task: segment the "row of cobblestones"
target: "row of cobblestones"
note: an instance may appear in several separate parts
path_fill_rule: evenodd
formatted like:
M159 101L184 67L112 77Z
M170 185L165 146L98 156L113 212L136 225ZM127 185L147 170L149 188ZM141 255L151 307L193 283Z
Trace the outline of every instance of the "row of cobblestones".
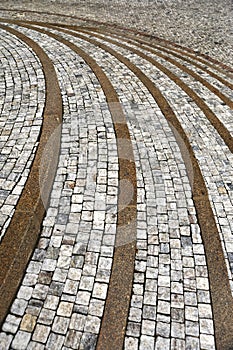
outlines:
M213 325L208 282L208 274L202 241L194 207L191 196L191 189L189 185L183 162L172 133L158 109L150 107L146 108L146 119L141 118L145 113L142 109L138 128L133 127L133 133L137 147L138 156L136 161L138 172L142 171L137 175L140 192L138 203L138 252L136 258L133 291L125 341L125 349L184 349L190 347L190 349L200 349L214 348ZM149 122L150 134L145 126ZM150 133L153 125L154 133ZM193 218L190 226L190 216Z
M1 240L8 226L16 205L28 176L37 146L37 142L41 127L42 121L42 115L45 97L45 85L43 73L41 66L37 58L29 47L1 29L1 50L0 57L2 64L2 69L0 77L1 114L0 119L1 132L0 137L1 152L0 161L0 168L1 172L0 179L0 231L1 229L0 240Z
M211 109L214 105L216 109L221 110L221 106L226 104L215 94L216 90L212 92L200 82L195 79L189 75L180 68L174 65L165 58L162 58L158 55L162 53L161 50L162 46L159 47L159 49L155 49L155 54L152 54L148 49L152 48L148 45L142 48L136 44L125 42L128 46L138 50L143 53L146 52L149 57L155 58L157 62L161 64L172 72L195 91L200 97L204 99L207 104ZM185 57L184 59L174 57L171 52L171 54L167 56L172 59L175 58L175 62L179 63L188 68L195 73L202 79L202 78L221 92L231 99L232 99L233 95L232 89L221 82L216 78L212 77L208 72L202 71L198 68L184 61ZM218 117L221 121L224 117L224 113L226 114L225 118L227 127L232 133L232 123L230 122L232 113L232 109L229 107L227 111L227 109L222 113L222 117ZM217 71L217 75L221 78L225 78L227 82L233 80L229 77L227 77ZM114 36L115 41L120 43L125 41L122 37L119 39ZM102 34L103 38L107 38L112 39L114 37ZM209 96L207 100L207 95Z

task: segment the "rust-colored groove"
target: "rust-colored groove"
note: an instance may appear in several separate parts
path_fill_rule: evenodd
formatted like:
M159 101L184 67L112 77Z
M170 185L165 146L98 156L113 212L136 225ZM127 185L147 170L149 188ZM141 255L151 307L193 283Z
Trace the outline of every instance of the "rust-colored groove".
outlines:
M61 31L71 35L76 36L82 39L100 47L114 56L121 62L127 66L142 82L146 87L153 97L169 123L175 130L174 134L180 147L181 152L186 165L189 177L193 184L193 198L197 212L198 219L200 226L207 259L208 268L214 320L216 346L218 350L230 350L233 346L233 325L232 321L233 313L233 301L229 282L229 278L221 243L213 212L211 206L208 196L208 192L197 160L190 144L188 138L175 114L170 106L159 90L146 75L126 58L109 47L93 39L85 37L79 33L70 32L64 29L60 28ZM222 134L224 134L224 126L218 124L213 126ZM112 348L112 344L106 342L106 349ZM106 326L109 333L111 332L106 323L102 327ZM115 320L117 320L118 313L115 313ZM190 155L187 158L187 149ZM105 347L98 347L102 350ZM108 323L108 318L104 320ZM192 171L189 171L191 165ZM110 336L106 334L106 338ZM111 337L107 339L115 339Z
M216 70L225 74L227 73L232 79L233 68L209 56L198 51L198 53L192 49L178 44L166 39L147 33L139 31L135 29L123 27L116 24L105 23L94 20L87 20L88 22L97 24L96 29L99 30L98 24L102 25L101 29L109 31L116 33L116 31L124 36L127 32L139 37L139 36L147 40L148 45L154 44L154 42L159 43L159 45L163 46L167 48L169 47L173 50L182 54L183 55L185 51L185 55L206 65ZM63 25L66 27L71 27L71 25Z
M119 187L118 208L117 229L114 256L112 269L107 298L99 336L98 340L97 349L113 349L118 350L123 348L126 327L133 280L135 255L136 251L136 237L137 195L136 170L134 159L133 150L126 121L117 93L109 80L98 64L84 51L75 45L59 36L45 30L21 23L17 22L18 24L27 28L32 29L47 35L67 46L80 56L89 66L99 81L105 94L108 103L114 126L116 136L119 162ZM133 195L131 186L129 190L128 196L132 198L130 202L125 205L125 199L127 188L124 181L120 180L126 180L132 184L133 188Z
M52 62L38 44L24 35L13 29L0 24L0 28L9 32L20 39L30 47L31 47L39 59L42 65L45 77L46 89L46 99L43 114L43 123L39 140L39 145L37 149L30 173L21 196L18 202L13 216L9 226L0 244L0 259L1 263L0 274L0 324L4 321L24 274L27 265L39 237L41 224L45 213L45 208L49 199L49 195L52 187L59 155L60 145L60 134L59 129L62 119L62 102L60 90L54 68ZM47 165L42 174L40 171L41 161L44 156L44 150L48 140L56 128L58 129L57 136L54 140L53 149L47 149ZM46 194L41 199L41 192Z

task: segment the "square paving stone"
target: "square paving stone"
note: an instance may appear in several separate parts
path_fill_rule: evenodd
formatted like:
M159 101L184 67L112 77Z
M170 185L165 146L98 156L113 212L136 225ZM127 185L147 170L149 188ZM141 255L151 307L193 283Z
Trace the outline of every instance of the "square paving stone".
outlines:
M31 337L31 334L27 332L22 331L18 331L12 343L12 348L15 350L24 350L26 349Z
M51 329L50 327L39 324L38 323L33 334L32 340L42 343L46 343L46 342L51 331Z

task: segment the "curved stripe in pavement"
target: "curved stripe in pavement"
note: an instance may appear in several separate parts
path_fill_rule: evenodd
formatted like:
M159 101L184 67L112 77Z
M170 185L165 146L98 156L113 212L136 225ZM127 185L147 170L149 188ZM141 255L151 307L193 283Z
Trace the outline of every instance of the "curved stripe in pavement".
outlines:
M124 64L141 80L153 97L168 121L175 129L179 136L177 140L186 165L189 177L190 177L189 169L191 165L187 161L187 156L186 151L188 150L194 176L193 181L193 197L202 234L207 260L209 274L211 294L214 318L216 344L218 350L229 350L233 343L233 325L232 321L233 313L233 301L229 282L229 278L221 243L218 231L211 206L208 196L208 192L196 158L187 136L184 131L179 121L165 98L148 77L138 68L126 58L108 46L90 38L88 38L79 33L70 32L67 30L60 28L60 31L71 35L76 36L101 48L115 57ZM219 133L224 134L225 128L219 123L214 125ZM111 329L104 323L101 330L103 333L103 328L107 326L106 338ZM185 151L180 142L180 137L184 143L186 148ZM118 315L116 311L115 318L117 320ZM97 349L102 349L105 347L100 347ZM57 27L52 28L57 29Z
M183 55L200 62L211 68L229 76L229 77L233 78L233 69L229 66L205 54L198 52L198 53L191 49L180 45L170 41L144 32L144 33L133 29L127 28L114 24L107 23L91 19L83 18L76 16L61 14L56 14L56 16L61 17L77 19L84 22L94 23L97 25L103 25L105 30L111 32L116 30L125 31L120 35L129 36L124 33L129 32L137 35L137 38L133 40L142 41L138 39L138 35L151 40L144 42L153 47L154 43L150 42L152 39L157 41L161 45L160 49L165 51L167 48L176 52L181 53L184 60ZM18 10L8 9L7 11L15 12L20 13L28 13L48 15L55 15L50 12L39 11L25 10ZM34 24L39 25L43 25L43 22L31 21L24 20L24 23ZM85 27L88 29L99 31L99 27ZM74 28L78 26L66 25L62 24L63 27L70 28ZM11 21L4 18L0 18L2 22L6 22ZM49 22L49 24L56 26L60 26L60 24ZM0 9L6 11L6 9ZM212 62L213 64L209 63Z
M220 72L227 73L232 79L233 68L209 56L198 51L198 53L192 49L178 44L169 40L147 33L139 31L135 29L127 28L114 24L112 25L108 23L101 22L94 20L86 20L90 22L104 25L104 31L107 26L107 30L114 30L112 31L120 30L123 36L126 32L130 32L135 35L140 36L149 40L147 43L149 45L153 45L153 39L162 46L166 47L172 47L172 51L173 50L182 54L185 52L185 55L206 65ZM115 29L110 29L113 27ZM212 62L213 64L209 63ZM70 25L65 25L68 26Z
M8 228L1 242L0 249L0 259L1 263L0 276L0 321L1 325L6 316L22 278L40 233L40 228L45 212L45 207L48 201L54 178L59 155L60 143L60 133L58 132L54 141L54 148L48 150L46 167L42 174L40 171L41 160L47 141L54 131L61 124L62 118L62 102L60 90L54 68L52 62L41 48L32 40L15 30L0 24L0 28L9 32L30 46L41 62L45 77L46 89L46 100L43 115L43 123L38 146L28 179L16 207L15 212ZM41 191L45 194L42 202Z
M109 107L113 122L116 135L119 163L119 187L118 210L116 239L112 270L102 323L98 340L97 349L107 349L109 345L114 343L115 349L121 349L123 346L128 314L133 278L136 247L137 186L136 179L136 167L134 161L133 150L125 117L116 92L113 86L99 65L84 51L75 45L59 36L42 29L20 23L24 27L38 31L51 37L67 46L79 55L89 66L99 81L105 94ZM132 188L127 189L126 182L120 180L125 180L133 185L133 196L131 192ZM129 204L125 207L125 197L132 198ZM127 190L131 191L128 194Z

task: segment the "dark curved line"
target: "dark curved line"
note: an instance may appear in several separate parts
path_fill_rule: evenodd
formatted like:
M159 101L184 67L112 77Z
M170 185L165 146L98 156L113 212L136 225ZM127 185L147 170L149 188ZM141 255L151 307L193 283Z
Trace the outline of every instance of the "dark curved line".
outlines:
M95 45L100 47L114 56L121 62L127 66L142 82L146 87L153 97L168 121L175 129L178 133L179 137L175 134L186 166L189 178L190 178L189 167L186 151L188 150L194 176L193 183L193 198L197 212L198 219L201 229L202 237L205 249L209 274L210 290L212 302L214 321L216 345L218 350L229 350L233 345L233 325L232 321L233 313L233 301L229 282L229 278L221 243L213 212L211 206L208 196L208 192L199 165L187 136L180 123L169 104L160 92L146 75L126 58L107 46L93 39L88 38L78 33L70 32L60 28L61 32L69 33L70 35L78 37ZM185 150L179 138L180 136L185 145ZM103 346L97 349L103 349Z
M61 124L62 118L62 102L60 90L54 68L52 62L41 48L35 42L24 35L13 29L0 24L0 28L4 29L20 39L31 48L40 60L45 75L46 91L46 99L43 114L43 122L38 146L27 181L17 204L14 214L0 245L0 259L1 263L0 274L0 324L2 324L10 307L22 279L31 255L39 238L41 224L45 213L45 207L48 201L53 182L60 149L60 133L55 141L53 150L50 150L47 155L49 160L42 178L40 172L40 165L44 149L47 141L55 129ZM47 197L42 200L40 192L46 185Z

